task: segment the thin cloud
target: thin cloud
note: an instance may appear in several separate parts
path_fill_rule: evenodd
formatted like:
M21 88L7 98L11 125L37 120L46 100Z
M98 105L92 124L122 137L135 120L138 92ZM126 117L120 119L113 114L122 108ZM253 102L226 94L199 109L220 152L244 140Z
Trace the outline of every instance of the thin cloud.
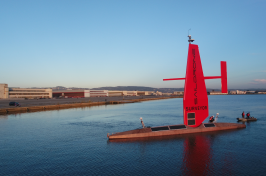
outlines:
M266 79L255 79L255 81L254 79L255 83L259 83L266 84Z

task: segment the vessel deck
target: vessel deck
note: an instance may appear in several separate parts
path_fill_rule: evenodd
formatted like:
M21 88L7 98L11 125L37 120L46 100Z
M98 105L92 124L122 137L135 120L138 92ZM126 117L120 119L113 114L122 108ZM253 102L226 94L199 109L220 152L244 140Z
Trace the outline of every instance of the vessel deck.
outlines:
M148 128L137 129L128 131L115 133L110 135L107 135L110 140L113 139L119 139L138 138L144 138L151 137L164 136L179 135L183 134L196 133L200 133L214 131L229 130L234 129L245 128L246 126L245 124L229 123L204 123L197 127L195 128L184 125L173 125L156 127ZM184 126L184 128L178 129L174 129L173 127L175 126Z

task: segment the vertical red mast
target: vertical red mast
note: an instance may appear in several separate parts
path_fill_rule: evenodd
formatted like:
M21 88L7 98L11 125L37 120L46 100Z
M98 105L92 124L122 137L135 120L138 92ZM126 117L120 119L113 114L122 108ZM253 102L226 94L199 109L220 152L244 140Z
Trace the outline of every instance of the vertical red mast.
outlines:
M184 95L183 102L183 108L184 124L192 127L196 127L200 125L209 115L208 100L207 92L205 83L205 79L216 79L221 78L222 82L222 93L227 93L227 79L226 62L221 60L221 76L204 77L198 46L190 43L194 41L189 34L189 44L187 64L186 74L186 78L180 78L164 79L164 81L173 80L181 80L185 79Z

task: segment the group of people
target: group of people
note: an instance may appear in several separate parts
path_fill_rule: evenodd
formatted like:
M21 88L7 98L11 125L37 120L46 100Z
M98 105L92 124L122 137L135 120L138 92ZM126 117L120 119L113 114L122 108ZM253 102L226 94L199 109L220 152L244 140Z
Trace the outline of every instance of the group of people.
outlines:
M249 117L250 119L250 113L249 111L246 115L247 120ZM243 110L242 114L242 118L245 118L245 114Z

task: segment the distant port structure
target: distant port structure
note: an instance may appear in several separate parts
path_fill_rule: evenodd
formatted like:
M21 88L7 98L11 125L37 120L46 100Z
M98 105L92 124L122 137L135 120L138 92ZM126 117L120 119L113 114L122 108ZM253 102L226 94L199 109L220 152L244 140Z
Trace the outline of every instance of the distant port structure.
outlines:
M85 97L106 97L125 96L141 96L154 95L158 96L159 95L170 95L173 93L166 93L150 91L128 91L110 90L89 90L76 89L72 90L57 90L53 91L53 97L61 97L68 98Z
M60 89L44 88L12 88L8 87L8 84L0 84L0 99L24 98L32 99L45 98L76 98L97 97L105 97L126 96L160 96L165 95L163 96L178 95L182 95L183 93L182 91L178 92L170 93L164 93L157 91L140 91L112 90L101 90L79 89Z
M46 88L48 89L35 88L37 89L29 88L10 88L9 89L8 84L0 84L0 99L4 99L21 98L31 98L35 99L40 98L52 98L52 89Z
M75 98L98 97L108 97L131 96L183 96L184 91L161 92L157 90L153 91L148 91L140 90L142 91L134 90L107 90L89 89L69 88L65 88L60 86L53 88L30 88L8 87L8 84L0 84L0 99L26 98L30 99L47 98ZM228 91L228 93L221 93L221 91L212 90L208 90L208 95L213 95L236 94L266 94L266 91L250 91L236 90Z

